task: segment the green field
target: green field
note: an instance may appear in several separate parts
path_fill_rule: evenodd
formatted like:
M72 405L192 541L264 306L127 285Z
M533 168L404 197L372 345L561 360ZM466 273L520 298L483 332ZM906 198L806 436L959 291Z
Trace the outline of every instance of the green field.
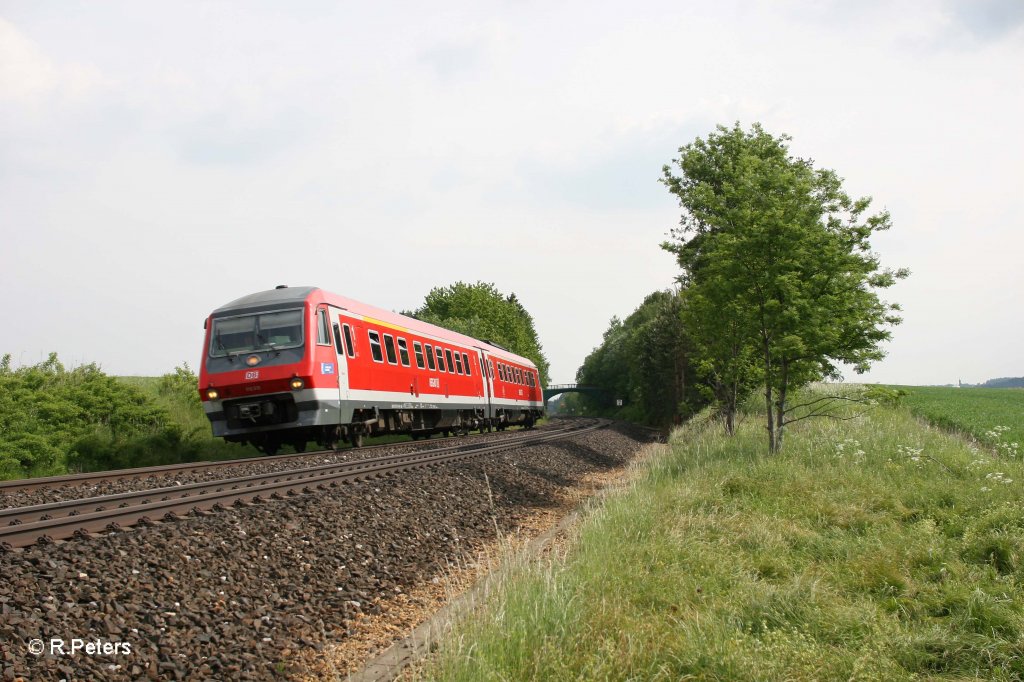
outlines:
M907 408L879 407L852 421L806 420L791 427L783 453L768 457L761 418L751 406L732 439L705 417L687 425L637 470L633 485L595 505L586 515L564 556L518 563L479 611L458 625L422 674L425 679L458 680L847 680L1024 680L1024 466L921 422Z
M968 435L989 446L997 449L1002 455L1021 457L1024 453L1024 389L1007 388L1002 389L900 386L891 387L908 392L903 400L915 414L940 427Z

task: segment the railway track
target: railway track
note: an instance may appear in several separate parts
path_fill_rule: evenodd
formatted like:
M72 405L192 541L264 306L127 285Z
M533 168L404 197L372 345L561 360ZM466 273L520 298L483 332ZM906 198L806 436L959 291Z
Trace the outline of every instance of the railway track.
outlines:
M0 482L0 500L4 494L45 489L55 489L86 484L99 484L117 480L139 479L211 471L218 469L249 464L263 464L308 458L319 455L331 455L344 451L323 450L270 456L260 456L227 460L194 462L56 476ZM365 446L358 449L359 453L394 447L395 442ZM458 440L458 436L454 436L424 442L439 443Z
M125 527L175 519L182 515L207 513L225 506L257 502L314 492L345 483L421 467L437 465L510 449L526 447L605 427L608 422L598 420L571 424L563 427L494 442L472 443L392 455L292 469L266 474L258 474L176 486L0 510L0 548L8 550L106 531L116 531ZM144 476L168 472L176 467L152 467L145 470L124 470L110 474ZM226 462L201 464L231 464Z

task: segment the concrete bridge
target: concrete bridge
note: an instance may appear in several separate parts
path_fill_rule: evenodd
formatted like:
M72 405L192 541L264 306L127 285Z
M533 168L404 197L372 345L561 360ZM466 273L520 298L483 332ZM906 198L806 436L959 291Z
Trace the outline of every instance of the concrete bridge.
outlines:
M576 384L560 384L556 385L550 385L542 391L545 402L557 395L570 392L587 393L603 396L606 398L610 397L609 392L605 389L600 387Z

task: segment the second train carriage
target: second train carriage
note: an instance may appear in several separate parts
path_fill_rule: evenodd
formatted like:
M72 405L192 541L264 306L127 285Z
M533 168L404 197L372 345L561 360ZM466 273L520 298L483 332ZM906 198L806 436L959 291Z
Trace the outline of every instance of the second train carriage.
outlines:
M234 442L248 442L271 454L287 443L302 451L310 440L331 448L344 441L359 446L365 434L410 433L414 437L440 432L500 429L517 424L530 427L543 414L544 404L538 371L531 361L494 344L339 296L315 287L280 287L240 298L213 311L206 321L206 336L198 388L215 436Z

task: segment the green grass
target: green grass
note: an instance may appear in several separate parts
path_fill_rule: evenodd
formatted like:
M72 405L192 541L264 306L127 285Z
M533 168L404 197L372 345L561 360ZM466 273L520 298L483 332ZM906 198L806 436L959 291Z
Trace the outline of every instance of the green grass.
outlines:
M856 421L807 420L789 430L783 454L765 456L765 436L756 414L744 418L735 437L727 438L719 425L701 419L685 427L640 471L633 486L597 505L582 524L571 550L562 560L525 562L514 569L481 611L459 625L422 676L441 680L621 680L1024 679L1024 512L1022 463L998 459L947 433L922 425L907 409L878 408Z
M1024 455L1024 389L1005 389L893 386L907 392L903 400L915 414L942 428L966 434L989 446L998 449L1002 455L1015 454L1018 458Z

